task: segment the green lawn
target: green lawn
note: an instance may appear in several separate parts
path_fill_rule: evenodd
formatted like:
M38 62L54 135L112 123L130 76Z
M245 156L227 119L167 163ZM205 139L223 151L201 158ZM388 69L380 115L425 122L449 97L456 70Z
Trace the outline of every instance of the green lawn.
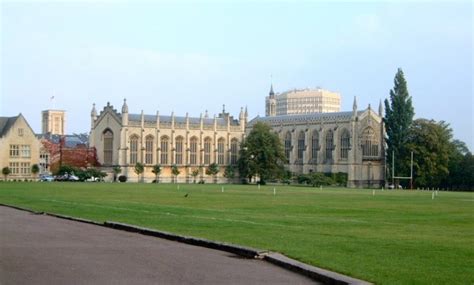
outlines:
M138 225L151 228L280 252L307 263L380 284L472 284L474 280L474 193L440 192L432 201L432 193L425 191L385 191L377 190L374 197L371 190L339 189L276 186L276 195L273 195L273 186L263 186L259 191L257 186L225 185L225 192L221 192L222 185L180 185L179 191L176 185L167 184L57 183L4 183L0 184L0 203L15 205L31 209L85 218L101 222L108 220Z

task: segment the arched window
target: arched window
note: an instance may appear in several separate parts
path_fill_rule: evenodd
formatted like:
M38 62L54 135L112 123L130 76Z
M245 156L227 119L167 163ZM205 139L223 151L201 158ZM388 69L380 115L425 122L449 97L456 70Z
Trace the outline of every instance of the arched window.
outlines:
M198 141L196 137L192 137L190 141L190 164L192 165L196 165L197 163L197 149Z
M160 161L161 159L161 164L164 165L168 164L169 150L169 141L168 137L164 136L165 137L161 137L161 156Z
M347 160L350 147L350 135L347 129L344 129L340 138L340 159L343 160Z
M312 133L311 142L311 161L314 163L318 162L317 161L317 154L319 147L319 135L317 131L315 129Z
M289 164L290 159L291 147L291 133L289 132L287 132L285 136L284 146L285 154L286 158Z
M145 140L145 164L152 164L153 162L153 145L154 137L150 135L148 135Z
M180 136L176 138L175 143L175 163L179 165L183 164L183 137Z
M231 140L231 159L230 163L233 165L237 164L238 145L238 140L234 138L234 139Z
M326 134L326 140L325 138L326 148L326 155L325 157L326 161L332 161L333 158L332 153L334 147L333 146L333 141L334 135L331 129Z
M130 138L130 164L134 165L135 164L138 162L138 143L139 137L135 135L132 135Z
M361 139L362 153L363 158L378 158L379 156L379 146L376 133L375 132L371 127L367 127L369 128L364 129Z
M298 147L297 158L299 162L302 162L303 158L303 156L305 148L305 135L303 131L302 130L299 134L298 139Z
M218 164L220 165L224 165L225 163L225 152L224 150L225 142L224 138L220 138L218 141L217 149L218 155Z
M204 164L206 165L210 164L211 145L211 138L207 137L206 137L204 141Z
M104 165L112 165L113 161L113 134L111 130L110 129L106 129L103 133L103 143L104 161Z

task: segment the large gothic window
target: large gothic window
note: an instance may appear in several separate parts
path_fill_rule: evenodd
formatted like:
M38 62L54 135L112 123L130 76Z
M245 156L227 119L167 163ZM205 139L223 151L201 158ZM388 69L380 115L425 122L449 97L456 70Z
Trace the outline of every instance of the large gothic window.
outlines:
M333 157L332 154L334 146L333 145L334 134L333 134L332 130L330 130L326 133L326 137L325 141L326 145L325 151L326 149L325 157L326 161L332 161Z
M197 163L197 153L198 141L196 137L192 137L190 141L190 164L192 165L196 165Z
M288 132L287 133L285 136L284 146L285 156L289 164L290 162L291 144L291 134L292 133Z
M183 137L180 136L176 138L175 145L175 163L179 165L183 164Z
M207 137L204 141L204 164L206 165L210 164L211 146L211 138Z
M145 164L152 164L153 162L153 145L154 137L150 135L148 135L145 140Z
M165 165L168 164L169 150L169 141L168 137L161 137L161 154L160 161L161 159L161 164Z
M303 156L305 148L305 135L303 131L302 130L299 134L298 139L298 149L297 157L298 161L302 162L303 158Z
M220 165L224 165L225 163L225 153L224 149L225 145L225 141L224 138L220 138L218 141L217 149L218 155L218 164Z
M361 139L362 154L363 158L378 158L379 156L379 146L376 133L375 132L372 128L368 127L363 131Z
M318 162L317 161L317 154L319 147L319 135L317 131L315 129L312 134L311 141L311 161L314 163Z
M110 129L106 129L103 134L103 139L104 147L103 145L104 157L104 165L112 165L113 161L113 134L111 130Z
M350 147L350 135L346 128L344 130L340 138L340 159L343 160L347 160L348 158L349 151Z
M138 145L139 137L135 135L132 135L130 138L130 164L134 165L135 164L138 162Z
M232 139L231 144L231 159L230 163L233 165L237 164L237 160L238 146L238 140L236 139Z

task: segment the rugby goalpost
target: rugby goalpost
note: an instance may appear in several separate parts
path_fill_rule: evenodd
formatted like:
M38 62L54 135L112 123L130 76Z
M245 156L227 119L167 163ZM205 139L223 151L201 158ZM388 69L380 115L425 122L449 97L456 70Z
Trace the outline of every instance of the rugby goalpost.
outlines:
M410 175L409 177L399 176L395 176L395 163L394 165L395 158L394 151L392 151L392 184L395 188L395 179L405 179L410 180L410 190L414 189L413 188L413 152L411 152L411 158L410 171Z

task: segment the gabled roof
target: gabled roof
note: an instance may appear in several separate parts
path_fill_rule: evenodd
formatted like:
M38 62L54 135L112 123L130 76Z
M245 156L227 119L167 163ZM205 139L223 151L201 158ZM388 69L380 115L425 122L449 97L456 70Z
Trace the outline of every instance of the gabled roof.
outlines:
M16 117L0 117L0 137L3 137L10 129L14 124L19 116L14 116Z

